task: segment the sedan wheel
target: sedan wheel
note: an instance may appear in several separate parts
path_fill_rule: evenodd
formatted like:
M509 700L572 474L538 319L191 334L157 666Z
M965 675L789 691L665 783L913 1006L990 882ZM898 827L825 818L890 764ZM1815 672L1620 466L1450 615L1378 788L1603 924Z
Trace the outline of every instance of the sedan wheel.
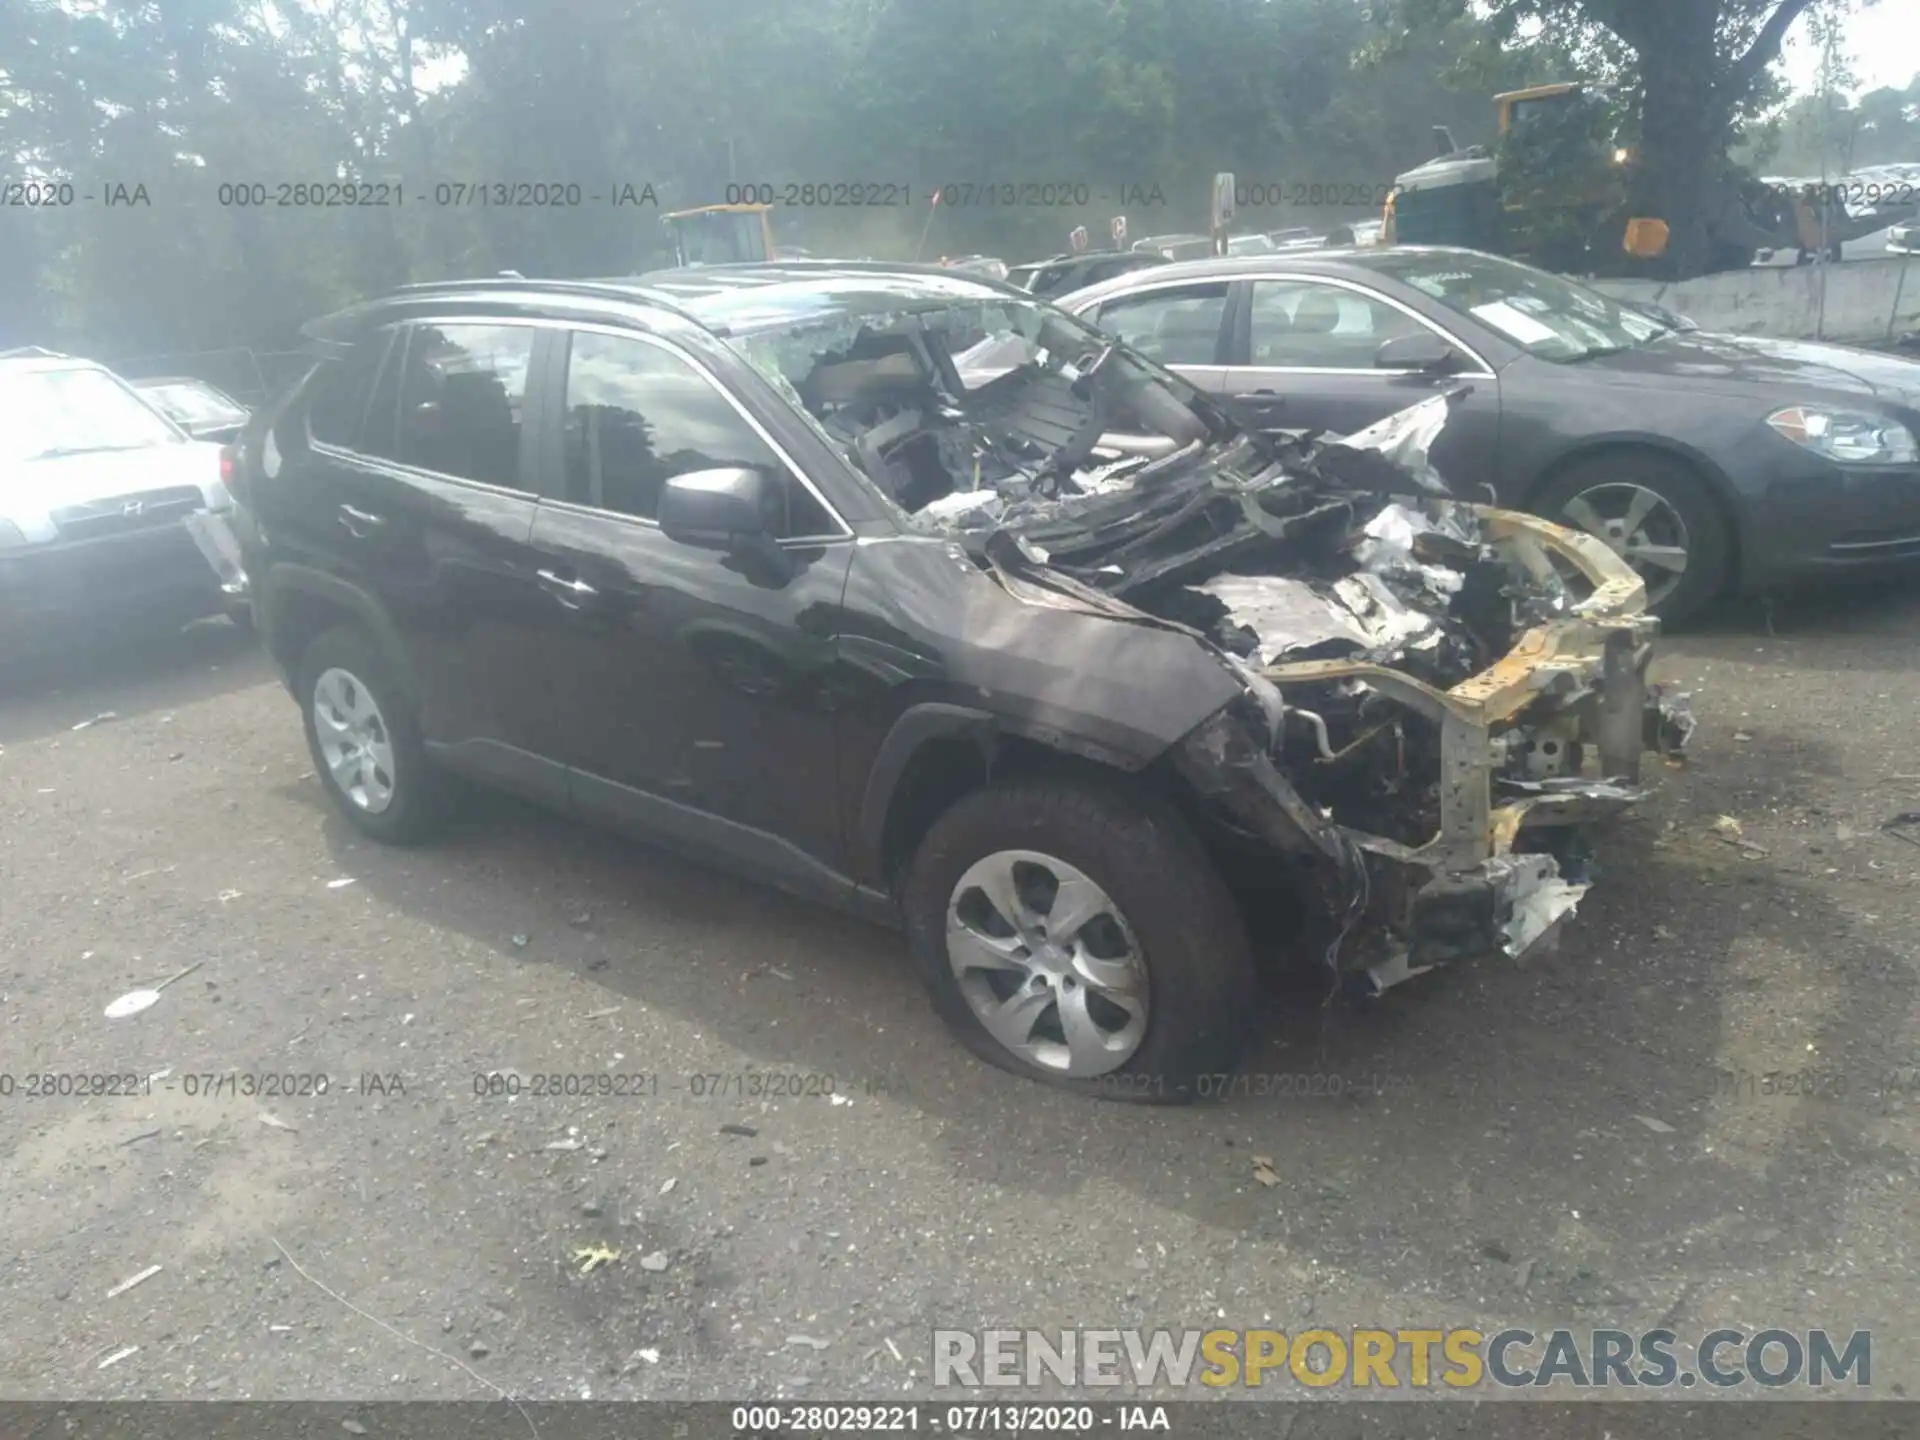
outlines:
M1070 1079L1106 1075L1126 1064L1140 1046L1147 1028L1149 985L1143 950L1122 912L1106 892L1077 868L1037 851L1009 850L992 853L968 868L953 889L947 913L946 949L960 992L988 1034L1017 1057L1048 1072Z
M350 804L367 813L379 815L393 803L395 763L392 737L384 717L367 686L348 670L336 667L323 670L315 684L311 703L314 729L331 781Z
M1570 524L1600 539L1643 576L1649 606L1658 606L1680 586L1689 565L1689 530L1678 508L1656 491L1627 481L1594 485L1579 492L1564 504L1562 514Z

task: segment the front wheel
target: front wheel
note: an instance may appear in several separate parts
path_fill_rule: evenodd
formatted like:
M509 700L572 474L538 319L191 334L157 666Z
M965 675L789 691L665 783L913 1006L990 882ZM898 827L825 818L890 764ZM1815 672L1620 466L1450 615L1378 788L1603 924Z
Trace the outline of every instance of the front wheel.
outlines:
M1731 571L1732 537L1725 516L1703 482L1687 465L1654 453L1626 452L1580 462L1549 481L1531 507L1544 517L1601 539L1640 574L1646 585L1649 609L1672 623L1694 616L1720 595Z
M1252 953L1241 915L1223 879L1183 821L1168 808L1093 784L1015 780L967 795L933 825L914 857L902 892L910 949L937 1011L975 1054L1014 1073L1086 1094L1145 1103L1186 1103L1208 1096L1237 1067L1253 1034L1258 997Z

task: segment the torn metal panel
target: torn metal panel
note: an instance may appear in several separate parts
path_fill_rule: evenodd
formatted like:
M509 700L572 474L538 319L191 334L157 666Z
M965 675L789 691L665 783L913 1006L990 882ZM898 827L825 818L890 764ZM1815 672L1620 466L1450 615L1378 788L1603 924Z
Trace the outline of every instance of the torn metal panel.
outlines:
M1492 862L1497 868L1495 882L1506 914L1501 927L1506 955L1516 959L1523 958L1549 940L1566 919L1570 919L1591 885L1569 882L1560 875L1558 862L1550 855L1535 855Z
M1257 655L1269 664L1283 655L1332 643L1343 643L1355 649L1371 649L1376 640L1348 607L1339 605L1306 581L1289 577L1221 575L1189 588L1224 603L1229 621L1258 635Z

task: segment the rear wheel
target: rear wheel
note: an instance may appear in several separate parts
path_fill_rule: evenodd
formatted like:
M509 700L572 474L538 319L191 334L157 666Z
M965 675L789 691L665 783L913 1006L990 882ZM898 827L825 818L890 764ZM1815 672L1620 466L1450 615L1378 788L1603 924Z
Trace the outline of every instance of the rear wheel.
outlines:
M1257 995L1253 957L1241 916L1222 878L1184 823L1170 810L1093 784L1020 780L965 796L933 825L912 860L903 895L911 952L938 1012L975 1054L1004 1069L1081 1093L1148 1103L1184 1103L1216 1093L1213 1081L1234 1071L1253 1032Z
M1731 568L1732 537L1722 511L1697 475L1685 465L1666 456L1643 452L1621 452L1581 462L1552 478L1535 499L1533 507L1540 515L1599 538L1637 570L1646 583L1649 609L1674 622L1695 615L1722 592Z
M448 783L426 754L410 707L373 642L360 630L341 627L321 634L308 648L300 665L297 685L309 747L318 776L337 808L355 827L374 838L391 843L410 843L427 838L441 826L448 808Z

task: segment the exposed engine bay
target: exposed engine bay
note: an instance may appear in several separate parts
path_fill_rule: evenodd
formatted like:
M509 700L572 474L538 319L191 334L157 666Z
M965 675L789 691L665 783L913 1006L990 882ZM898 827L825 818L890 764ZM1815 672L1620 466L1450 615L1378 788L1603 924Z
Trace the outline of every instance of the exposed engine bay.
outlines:
M1684 699L1651 692L1644 681L1656 630L1639 577L1597 542L1528 516L1455 501L1427 457L1459 394L1440 394L1347 438L1251 436L1192 388L1056 311L1010 299L843 321L834 334L787 334L778 374L844 453L922 529L951 538L1021 600L1180 629L1208 647L1243 680L1245 699L1191 736L1170 760L1221 827L1241 839L1292 858L1329 921L1328 964L1379 989L1445 961L1497 948L1517 957L1544 945L1589 887L1594 824L1636 802L1643 749L1679 750L1693 727Z

